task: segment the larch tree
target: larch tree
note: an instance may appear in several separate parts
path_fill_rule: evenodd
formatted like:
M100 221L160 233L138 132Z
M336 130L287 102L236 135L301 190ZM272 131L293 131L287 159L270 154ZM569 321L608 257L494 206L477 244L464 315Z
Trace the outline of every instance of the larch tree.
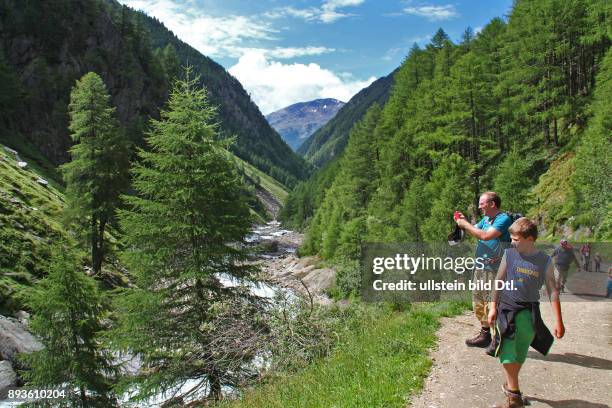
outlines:
M101 271L106 251L105 231L115 215L116 209L120 202L120 194L127 188L129 177L129 161L130 147L114 116L115 108L111 107L110 97L102 80L96 73L90 72L77 81L71 92L69 110L71 136L75 144L70 150L72 161L62 166L63 173L66 184L66 212L68 221L79 228L84 241L90 246L92 268L95 275Z
M120 224L124 233L125 250L122 258L133 277L136 288L128 289L117 300L118 321L111 336L118 348L141 358L142 366L138 374L121 381L119 389L137 387L134 400L146 400L152 397L159 397L176 402L220 398L223 386L238 387L255 374L251 361L257 351L262 327L256 320L262 301L238 283L248 281L255 269L245 262L247 252L240 246L251 227L251 217L243 195L241 183L225 142L219 140L214 108L208 102L205 89L199 87L187 68L183 80L175 80L166 109L161 111L160 120L151 120L147 137L148 149L139 151L140 160L132 169L134 194L125 197L126 209L120 212Z
M66 387L66 394L61 400L62 406L87 407L109 407L116 406L116 399L112 392L111 383L117 374L111 353L104 346L102 334L105 329L103 322L107 319L109 310L108 305L98 290L96 281L85 274L83 266L78 263L78 252L65 242L56 246L48 275L39 281L34 288L23 297L33 313L30 329L40 340L44 348L22 357L30 368L22 373L30 386L47 387Z

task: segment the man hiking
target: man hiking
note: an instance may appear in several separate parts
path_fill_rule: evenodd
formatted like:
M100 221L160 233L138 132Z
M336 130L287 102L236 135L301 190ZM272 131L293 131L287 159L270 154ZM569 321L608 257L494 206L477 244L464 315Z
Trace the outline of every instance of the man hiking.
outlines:
M572 262L575 262L578 271L580 271L581 267L572 246L568 242L566 239L561 239L559 246L555 248L551 256L554 260L557 269L560 275L558 284L561 292L565 292L565 285L567 280L570 267Z
M493 282L505 248L509 245L510 239L508 229L512 223L510 216L500 210L501 204L501 199L495 192L489 191L480 195L478 207L484 217L475 225L471 225L462 213L456 221L458 226L467 233L477 238L476 258L484 258L484 268L474 270L473 280L480 283ZM490 326L488 321L489 305L491 298L491 291L479 289L472 291L473 310L481 325L481 330L475 337L466 340L466 345L470 347L479 347L486 348L491 342Z

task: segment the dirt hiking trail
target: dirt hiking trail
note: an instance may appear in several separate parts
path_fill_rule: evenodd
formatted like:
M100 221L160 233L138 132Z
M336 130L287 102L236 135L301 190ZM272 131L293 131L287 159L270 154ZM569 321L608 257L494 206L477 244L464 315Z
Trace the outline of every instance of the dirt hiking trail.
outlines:
M561 294L562 312L566 330L565 336L554 343L549 354L545 357L531 348L526 362L521 371L520 378L521 389L528 402L528 407L577 408L612 408L612 301L599 297ZM453 318L444 318L438 333L438 346L431 354L433 366L422 393L414 397L407 407L416 408L487 408L499 406L505 401L501 389L504 378L499 360L484 354L484 349L467 347L463 341L477 333L479 326L472 312L468 312ZM541 309L544 321L551 330L554 322L549 302L542 302Z

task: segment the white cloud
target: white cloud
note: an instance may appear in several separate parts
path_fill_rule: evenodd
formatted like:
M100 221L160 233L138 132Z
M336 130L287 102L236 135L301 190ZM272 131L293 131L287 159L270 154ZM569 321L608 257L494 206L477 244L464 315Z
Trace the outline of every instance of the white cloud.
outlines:
M390 61L396 58L397 55L402 52L405 52L405 47L396 47L388 49L384 56L381 58L386 61Z
M441 6L425 5L426 6L408 7L404 8L403 11L404 13L418 16L426 18L431 21L438 21L451 19L460 16L453 5L445 5Z
M295 103L320 98L334 98L346 102L356 93L373 82L377 78L371 77L366 80L357 80L347 73L337 74L314 63L306 64L284 64L280 62L269 60L264 52L252 51L244 54L239 60L237 64L230 68L229 72L239 80L263 113L267 114Z
M325 23L332 23L339 19L353 15L339 10L348 7L353 7L361 5L366 0L324 0L320 8L314 7L303 9L299 9L292 7L286 7L278 8L264 14L266 17L273 18L279 18L287 16L296 18L300 18L306 21L317 21Z
M317 19L318 14L316 8L304 9L297 9L293 7L289 6L289 7L278 8L264 13L263 16L269 18L275 19L284 17L286 16L304 19L304 20L308 21L312 21Z
M251 49L245 49L243 54L251 51L263 53L267 56L280 59L289 59L297 57L319 55L332 52L336 50L332 48L322 47L309 46L305 47L277 47L270 49L259 49L255 48Z
M430 35L426 35L422 36L417 36L409 38L405 43L407 45L400 47L394 47L387 50L382 59L386 61L392 61L401 53L404 57L408 56L411 49L415 43L421 47L431 40L432 36Z
M206 15L196 8L177 3L176 0L119 0L124 4L154 17L161 21L181 39L205 55L215 57L231 57L238 58L245 53L253 51L263 52L268 56L282 59L318 55L335 51L333 48L311 46L301 47L277 47L269 49L250 47L245 44L260 40L275 40L274 35L279 32L268 23L263 22L252 17L240 16L214 17ZM299 10L295 10L296 16L301 14ZM354 2L359 0L349 0Z
M195 7L187 7L172 0L120 0L121 3L138 10L141 10L150 16L154 17L162 22L182 40L189 44L204 54L210 56L224 56L239 57L242 53L244 48L242 45L245 41L270 40L274 39L274 34L278 32L269 24L251 17L232 15L220 17L207 16Z

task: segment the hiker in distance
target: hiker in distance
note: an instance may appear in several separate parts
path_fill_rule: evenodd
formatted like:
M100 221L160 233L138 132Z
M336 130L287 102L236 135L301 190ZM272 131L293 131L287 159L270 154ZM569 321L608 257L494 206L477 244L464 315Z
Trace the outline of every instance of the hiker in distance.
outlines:
M565 239L561 239L559 246L555 248L551 256L553 257L557 271L559 272L559 279L558 284L561 292L565 292L565 285L569 274L569 270L572 262L575 262L578 271L581 271L581 266L575 253L572 245Z
M457 225L467 233L478 239L475 257L484 259L484 268L474 270L473 281L492 282L495 278L505 248L509 245L510 237L508 230L512 222L509 215L501 211L501 199L495 192L487 191L480 196L478 207L483 217L477 224L471 225L461 213L456 221ZM466 339L466 345L470 347L479 347L486 348L491 342L490 326L488 321L489 307L491 299L491 292L486 290L473 290L472 295L473 312L481 325L480 331L474 338Z

